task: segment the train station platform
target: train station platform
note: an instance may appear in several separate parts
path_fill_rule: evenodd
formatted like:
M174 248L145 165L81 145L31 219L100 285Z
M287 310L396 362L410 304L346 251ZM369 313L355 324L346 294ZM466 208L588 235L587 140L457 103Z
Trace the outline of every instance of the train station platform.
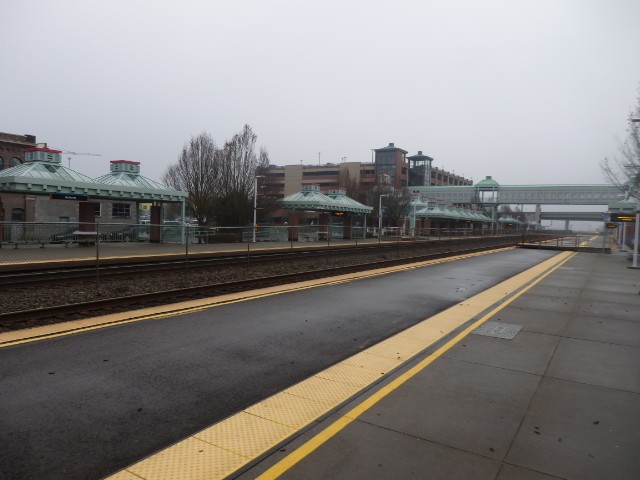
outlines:
M107 477L111 480L282 479L394 479L415 478L524 480L638 478L640 471L640 318L640 271L628 268L628 255L505 249L501 253L463 255L455 259L439 260L230 296L197 304L126 318L91 319L38 330L0 334L0 355L19 372L5 377L20 408L23 368L31 382L66 392L62 385L51 383L66 369L73 369L73 404L82 405L80 382L101 382L93 399L109 398L106 407L91 402L76 423L100 430L100 447L66 454L94 471L117 458L96 460L104 451L112 449L116 438L131 450L159 424L174 432L180 427L168 404L185 404L188 391L178 385L198 386L170 378L176 364L185 365L183 377L209 366L242 378L252 355L261 363L280 362L261 377L251 372L231 391L196 392L197 405L211 409L242 395L248 381L259 383L268 375L272 381L295 363L311 365L312 358L360 341L356 325L397 324L396 334L363 344L359 351L301 381L289 383L280 392L262 399L170 446L145 456ZM360 302L363 294L371 295L370 304L394 287L407 294L399 300L382 299L375 309L389 308L373 320ZM94 424L93 415L115 418L117 407L132 395L139 407L114 426ZM101 478L82 473L75 476L57 466L44 466L42 478ZM224 323L227 315L248 320L260 313L259 322L230 327L242 333L234 337ZM250 336L260 327L272 334L242 350L238 338ZM319 333L338 329L332 340L310 337L315 316ZM117 360L117 378L94 373ZM400 318L406 313L419 315L431 308L434 312L418 323ZM134 386L118 396L107 389L105 378L119 387ZM131 360L142 362L137 384L124 378L137 368ZM318 298L325 301L323 311L308 310ZM216 349L225 350L224 363L213 362ZM45 367L38 367L38 344L42 346ZM269 323L269 309L276 308L278 322ZM189 357L197 347L207 353L204 357ZM61 458L57 450L50 453L50 465ZM273 344L274 353L260 351L261 345ZM174 340L192 330L193 340ZM349 299L359 314L346 313ZM89 356L77 367L78 351ZM139 418L155 407L145 424ZM90 436L72 434L90 445ZM56 364L63 351L71 358ZM139 329L144 334L138 342L134 336ZM303 354L291 351L299 343ZM169 315L182 315L179 323ZM163 363L150 363L157 356Z
M565 252L456 306L459 312L445 311L360 354L283 392L254 406L109 478L113 479L228 478L251 479L340 479L461 478L511 480L578 479L636 479L640 474L640 342L640 272L627 268L628 256ZM226 455L207 450L214 445ZM234 460L238 455L247 457L242 461Z

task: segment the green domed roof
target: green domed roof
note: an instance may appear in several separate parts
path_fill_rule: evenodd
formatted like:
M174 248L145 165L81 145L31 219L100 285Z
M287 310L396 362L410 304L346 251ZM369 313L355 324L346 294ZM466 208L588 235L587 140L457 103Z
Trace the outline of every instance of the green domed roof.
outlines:
M489 187L493 188L495 187L499 187L499 185L497 181L493 180L491 176L487 176L484 180L479 181L476 185L476 186L483 187Z

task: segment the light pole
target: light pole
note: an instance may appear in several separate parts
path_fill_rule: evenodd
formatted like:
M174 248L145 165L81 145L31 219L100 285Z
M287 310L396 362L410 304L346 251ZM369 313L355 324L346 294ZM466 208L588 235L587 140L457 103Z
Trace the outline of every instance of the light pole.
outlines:
M379 230L378 232L379 242L381 237L382 221L382 198L388 196L388 194L381 194L379 198L379 219L378 226Z
M640 242L638 238L640 234L640 203L636 203L636 214L635 225L634 240L633 259L631 268L638 268L638 251Z
M254 180L254 197L253 220L253 227L252 242L255 243L256 241L257 215L257 190L258 178L264 178L264 176L260 175L255 175Z
M636 196L636 214L635 223L634 240L633 259L631 268L638 268L638 253L639 247L640 223L640 201ZM640 190L640 185L633 184L632 186L630 183L630 188L635 188L636 190ZM633 123L640 123L640 118L632 118L631 121ZM638 179L638 175L636 173L636 180ZM638 195L639 191L635 193Z

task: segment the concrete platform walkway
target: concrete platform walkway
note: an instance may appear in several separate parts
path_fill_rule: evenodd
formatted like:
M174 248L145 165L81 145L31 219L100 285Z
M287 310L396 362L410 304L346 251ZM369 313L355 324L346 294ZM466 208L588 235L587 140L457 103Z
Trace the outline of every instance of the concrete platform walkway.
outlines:
M305 479L402 479L407 478L529 480L558 479L640 479L640 271L628 268L628 255L580 253L489 320L491 329L466 336L398 387L382 395L385 387L440 348L437 344L380 385L346 405L239 476L243 479L264 478Z

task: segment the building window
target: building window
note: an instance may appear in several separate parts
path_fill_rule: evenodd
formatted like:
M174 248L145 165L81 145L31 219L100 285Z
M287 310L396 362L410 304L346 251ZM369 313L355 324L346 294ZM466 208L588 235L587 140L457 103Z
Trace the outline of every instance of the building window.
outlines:
M20 208L13 208L11 214L11 221L14 222L24 222L25 220L25 210Z
M101 215L101 203L97 202L93 202L91 203L94 208L95 215L96 217L100 217Z
M10 161L10 167L21 165L22 163L21 159L17 157L13 157Z
M303 172L303 176L334 176L339 175L339 171L313 171L309 172Z
M130 218L130 204L124 203L112 203L112 217L126 218Z

